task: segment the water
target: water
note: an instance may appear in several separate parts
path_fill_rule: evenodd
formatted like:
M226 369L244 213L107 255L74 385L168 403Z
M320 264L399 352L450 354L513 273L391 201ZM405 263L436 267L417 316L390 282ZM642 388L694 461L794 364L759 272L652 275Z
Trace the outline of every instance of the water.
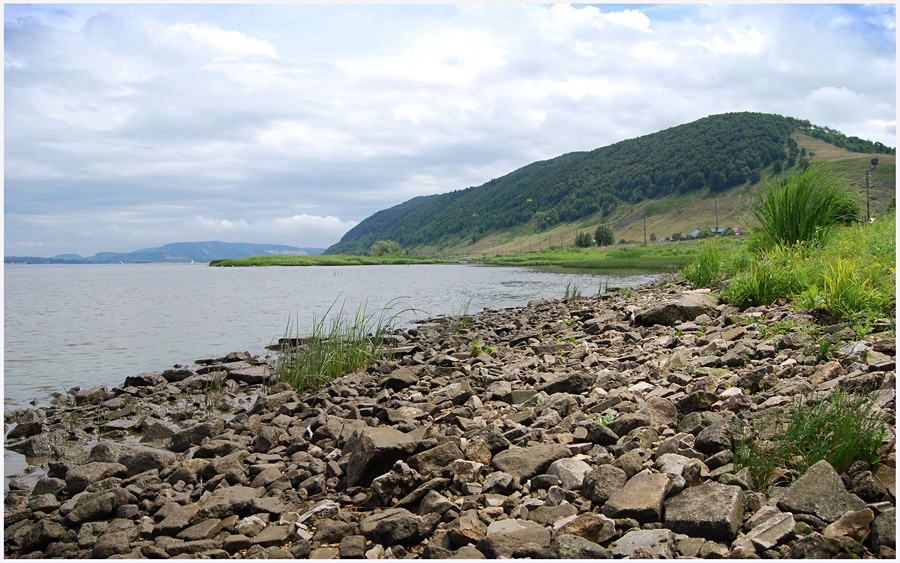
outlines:
M596 293L601 284L622 287L646 283L657 276L645 273L549 270L469 265L437 265L326 267L212 268L202 264L150 264L142 265L4 265L4 340L4 393L7 408L28 406L33 399L42 402L54 391L60 392L73 386L121 385L127 376L143 372L159 372L176 364L193 365L194 360L244 350L265 356L265 347L283 336L289 321L302 327L325 314L332 303L353 313L361 303L371 312L398 298L420 311L406 314L407 319L525 305L530 299L563 297L567 284L575 284L585 295Z

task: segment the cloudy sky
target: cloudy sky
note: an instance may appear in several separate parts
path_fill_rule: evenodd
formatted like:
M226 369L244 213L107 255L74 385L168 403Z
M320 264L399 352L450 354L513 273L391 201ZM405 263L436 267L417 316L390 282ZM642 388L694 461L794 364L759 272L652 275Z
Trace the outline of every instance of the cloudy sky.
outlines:
M46 256L132 250L181 241L224 240L326 247L372 213L414 197L478 185L529 163L573 151L589 150L723 112L758 111L796 117L896 147L895 9L893 4L846 5L475 4L293 4L249 5L10 4L4 5L4 254Z

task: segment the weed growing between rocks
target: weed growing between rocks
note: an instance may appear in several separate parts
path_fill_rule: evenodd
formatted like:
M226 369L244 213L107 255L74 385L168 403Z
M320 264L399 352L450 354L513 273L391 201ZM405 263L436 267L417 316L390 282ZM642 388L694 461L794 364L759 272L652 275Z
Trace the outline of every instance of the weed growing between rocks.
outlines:
M757 432L744 427L735 443L734 463L736 471L747 467L758 489L763 490L776 480L794 471L802 473L817 462L825 459L839 473L846 472L855 461L878 462L876 451L886 433L886 424L876 416L872 416L874 401L861 396L849 394L837 387L830 397L811 406L812 399L794 404L787 412L786 421L778 421L773 439L766 441L759 440Z
M701 243L699 254L696 261L684 268L682 274L684 278L696 287L715 287L721 282L724 277L724 273L722 259L717 239L706 240Z
M387 306L369 312L363 302L352 317L345 316L343 304L333 315L334 302L322 317L314 319L308 336L289 338L290 333L298 331L295 325L289 324L285 332L284 345L277 371L277 380L286 382L299 390L315 388L341 376L366 367L384 359L389 359L392 353L392 340L388 337L400 315L413 309L393 299Z

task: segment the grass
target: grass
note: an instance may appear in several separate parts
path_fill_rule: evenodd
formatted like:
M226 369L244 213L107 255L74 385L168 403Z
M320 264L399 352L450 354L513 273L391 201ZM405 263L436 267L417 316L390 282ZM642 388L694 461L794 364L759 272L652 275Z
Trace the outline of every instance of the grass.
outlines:
M414 309L395 300L384 307L373 311L368 311L365 304L361 304L352 316L345 315L343 305L337 311L333 311L336 303L332 304L322 317L314 319L308 335L300 337L296 324L288 323L283 341L281 356L276 373L278 380L287 382L300 391L316 388L334 379L374 364L384 359L390 359L392 354L392 340L388 337L393 328L393 323L403 314ZM297 337L289 336L296 331Z
M758 489L763 490L788 469L803 473L812 465L824 459L830 463L838 473L844 473L857 459L873 463L877 461L876 451L886 431L885 422L870 415L875 402L863 397L848 394L837 388L828 400L824 400L813 406L797 403L789 410L786 423L777 423L780 427L772 440L761 442L746 427L735 443L735 470L748 468Z
M813 165L792 175L773 178L767 182L750 210L750 216L756 219L757 225L751 228L752 242L754 248L763 253L775 247L790 247L801 244L815 246L826 240L831 230L844 219L854 220L859 218L859 205L851 197L842 179L833 175L827 166ZM745 223L750 224L749 217L744 217Z
M721 254L719 251L718 239L706 240L701 244L699 253L696 259L682 270L683 277L697 287L715 287L721 282L724 276L724 272Z

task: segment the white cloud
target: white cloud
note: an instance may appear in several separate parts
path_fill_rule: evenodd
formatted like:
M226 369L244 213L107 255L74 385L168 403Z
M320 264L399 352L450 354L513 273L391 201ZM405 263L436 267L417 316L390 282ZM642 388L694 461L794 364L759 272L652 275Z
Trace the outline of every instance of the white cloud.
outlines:
M115 244L145 246L224 235L278 238L318 237L324 247L370 214L414 197L478 185L529 163L577 150L589 150L721 112L752 110L793 116L893 145L896 125L895 7L883 5L671 5L631 7L478 3L453 5L73 5L61 10L41 5L5 5L5 135L6 231L11 240L46 242L79 238L103 242L102 227L114 223L122 229Z

